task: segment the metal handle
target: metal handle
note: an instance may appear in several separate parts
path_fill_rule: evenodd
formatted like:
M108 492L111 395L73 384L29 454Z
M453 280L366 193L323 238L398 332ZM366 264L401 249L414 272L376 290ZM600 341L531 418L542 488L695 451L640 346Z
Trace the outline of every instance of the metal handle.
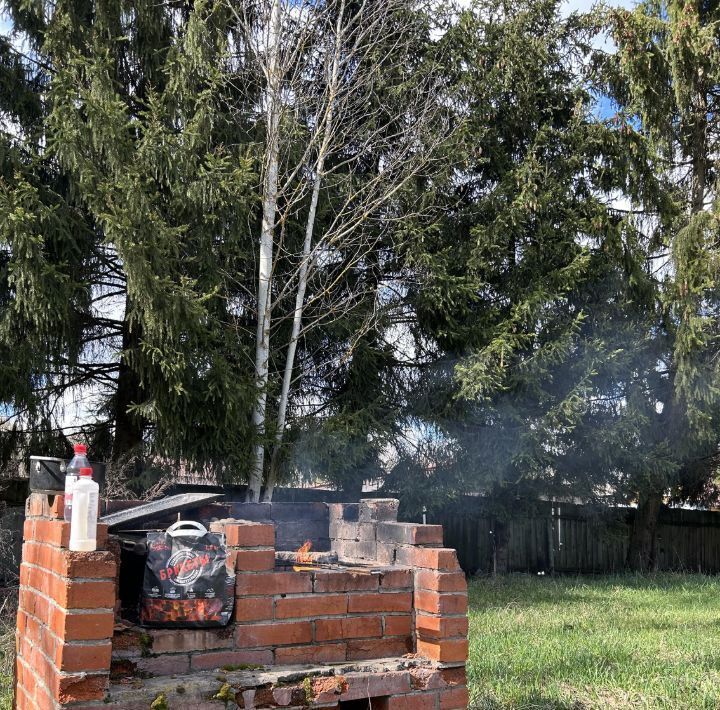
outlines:
M192 536L201 536L207 533L207 528L199 522L191 521L178 521L167 528L166 533L171 536L189 535ZM180 530L184 527L196 528L193 530Z

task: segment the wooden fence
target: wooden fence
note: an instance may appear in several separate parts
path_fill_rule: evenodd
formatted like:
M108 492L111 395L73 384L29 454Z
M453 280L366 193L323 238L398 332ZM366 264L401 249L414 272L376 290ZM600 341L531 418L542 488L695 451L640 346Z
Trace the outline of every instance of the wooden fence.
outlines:
M539 507L535 514L512 519L508 523L507 571L575 573L609 573L624 570L634 509L614 508L600 511L570 504L547 504ZM720 512L665 508L661 511L657 533L657 569L720 573ZM477 512L471 500L466 499L460 503L429 517L428 521L444 525L446 545L456 548L462 568L469 573L491 571L493 563L494 540L497 530L493 520Z

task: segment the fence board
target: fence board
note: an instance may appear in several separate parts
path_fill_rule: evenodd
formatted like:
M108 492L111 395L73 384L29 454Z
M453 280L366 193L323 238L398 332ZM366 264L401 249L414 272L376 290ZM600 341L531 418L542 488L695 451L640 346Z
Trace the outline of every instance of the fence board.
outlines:
M538 506L537 514L517 517L509 521L508 571L576 573L600 573L617 572L624 569L634 510L629 508L597 510L569 504L559 505L559 514L548 504ZM720 573L720 512L679 509L662 509L657 530L657 569L714 573ZM445 544L457 550L461 566L468 573L491 571L493 555L493 520L482 514L479 499L467 498L429 518L431 522L443 524L445 532Z

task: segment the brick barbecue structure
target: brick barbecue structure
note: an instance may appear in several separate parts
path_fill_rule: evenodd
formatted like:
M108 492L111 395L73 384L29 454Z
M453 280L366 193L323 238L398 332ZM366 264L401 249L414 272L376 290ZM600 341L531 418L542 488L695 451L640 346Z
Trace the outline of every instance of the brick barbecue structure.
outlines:
M33 493L27 502L17 627L16 704L18 710L56 710L62 708L149 710L244 708L319 708L393 710L449 710L467 708L467 587L453 549L442 548L442 527L396 522L398 505L394 499L368 499L356 504L215 504L184 514L183 518L201 521L216 532L224 532L236 579L235 619L228 627L216 629L149 629L138 626L128 610L137 605L131 592L139 593L143 562L133 564L117 538L100 525L97 552L69 552L69 525L62 520L62 498ZM307 532L316 552L312 563L293 568L290 550Z

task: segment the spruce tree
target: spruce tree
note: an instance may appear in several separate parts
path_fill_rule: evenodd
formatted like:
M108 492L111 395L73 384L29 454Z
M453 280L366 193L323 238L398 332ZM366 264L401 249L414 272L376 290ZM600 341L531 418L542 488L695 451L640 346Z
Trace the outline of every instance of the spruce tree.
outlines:
M603 413L601 402L617 398L617 379L633 364L646 362L651 349L633 346L632 339L639 334L642 346L655 295L650 277L649 243L625 214L612 207L617 194L655 202L664 198L642 137L597 118L588 76L578 68L592 66L596 15L560 17L558 2L542 0L515 7L485 1L475 13L466 12L445 39L455 51L449 79L460 91L456 105L467 108L462 138L447 163L462 167L444 183L435 182L434 199L447 205L446 217L420 231L406 257L419 282L409 293L418 320L417 350L425 362L415 376L410 410L427 428L430 440L445 442L436 472L458 489L483 494L488 513L496 517L497 568L503 569L504 520L535 506L541 497L596 499L616 476L619 459L612 450L600 463L587 454L591 423L622 429L616 418ZM408 468L403 458L397 470L398 487L417 485L403 474ZM623 419L629 441L640 432L639 423ZM425 477L430 490L440 490L432 475ZM596 428L595 437L601 441L604 433Z
M234 473L240 468L248 447L247 413L252 397L252 380L244 358L248 348L242 272L248 267L244 227L252 209L253 163L242 128L228 130L217 81L227 48L227 13L221 9L187 5L182 12L152 3L128 6L68 2L52 8L13 6L15 28L34 27L33 53L46 68L40 126L43 159L62 180L67 196L64 208L45 207L33 193L33 183L16 175L4 184L5 210L18 218L4 222L8 256L4 346L13 348L12 331L25 332L38 357L19 363L27 369L16 376L5 399L16 409L22 378L38 402L48 401L42 383L50 381L59 393L73 384L74 369L85 371L99 401L96 432L114 430L105 452L117 460L146 444L163 456ZM119 304L108 317L98 305L106 297ZM51 227L61 232L65 252L57 253ZM64 332L76 323L76 331L61 341Z
M680 2L641 2L634 11L616 10L607 15L618 50L607 67L609 89L620 107L619 117L630 130L639 132L657 155L658 176L664 180L670 198L662 211L654 211L641 204L645 222L655 229L658 254L669 253L663 279L657 282L657 338L665 340L654 391L658 412L653 418L671 464L662 476L642 472L634 479L639 511L628 558L631 565L646 568L653 564L655 532L659 507L668 494L678 497L707 493L717 463L720 383L717 360L719 295L715 157L720 141L720 124L717 117L717 88L720 77L720 53L717 42L720 13L717 3Z

